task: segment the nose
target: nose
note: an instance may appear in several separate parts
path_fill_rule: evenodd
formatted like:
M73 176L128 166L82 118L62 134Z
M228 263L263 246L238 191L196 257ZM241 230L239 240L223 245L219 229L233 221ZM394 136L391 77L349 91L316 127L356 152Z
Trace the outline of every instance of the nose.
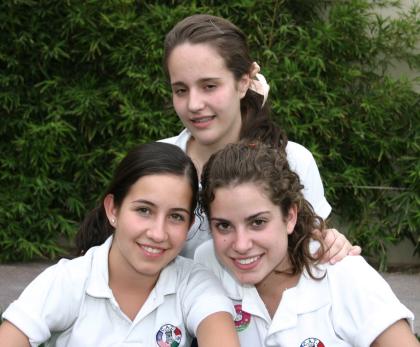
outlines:
M236 231L235 235L235 239L233 243L233 247L232 247L236 252L241 254L245 254L251 249L253 244L251 236L246 230L242 230L240 229Z
M158 217L152 221L149 226L146 232L147 237L154 242L159 243L166 241L168 238L167 228L166 223L166 218L162 217Z
M195 113L196 113L203 109L205 105L203 95L197 90L193 88L192 87L189 93L188 104L188 108L190 112Z

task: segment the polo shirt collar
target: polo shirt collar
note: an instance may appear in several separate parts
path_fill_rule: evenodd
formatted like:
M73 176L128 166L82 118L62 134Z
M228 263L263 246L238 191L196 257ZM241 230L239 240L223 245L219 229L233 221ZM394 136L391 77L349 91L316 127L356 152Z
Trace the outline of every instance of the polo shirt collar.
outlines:
M320 308L330 303L330 299L328 285L326 278L319 280L313 280L305 270L299 280L297 286L289 289L284 292L279 306L273 318L273 320L268 332L268 336L276 332L296 326L298 315L318 310ZM313 269L313 272L316 277L322 276L326 270L325 266L321 265L318 269Z
M191 137L191 135L190 131L186 128L177 136L175 143L175 144L185 152L187 151L187 146L188 142Z
M135 318L134 321L135 324L143 319L149 315L153 311L158 307L164 303L166 295L170 295L176 293L177 285L177 280L178 276L177 272L176 263L176 259L170 263L162 270L160 274L157 282L155 286L152 290L147 299Z
M109 279L108 264L109 252L112 242L112 236L110 236L102 245L92 248L88 252L85 256L89 256L90 252L91 260L91 272L86 289L86 293L92 297L101 298L111 298L113 297L111 289L109 287Z
M277 331L296 326L298 315L316 310L330 303L330 299L327 279L313 280L305 270L296 286L284 291L280 304L273 318L272 322L264 303L258 293L257 289L252 285L241 285L237 282L232 274L219 262L220 266L224 269L221 280L230 299L241 302L243 310L254 316L258 316L265 320L267 323L271 323L268 333L269 335ZM326 271L326 265L319 265L318 268L313 268L312 271L315 277L321 277Z
M242 310L254 316L258 316L265 320L269 323L271 320L263 302L258 293L257 289L252 285L242 285L237 282L232 274L224 267L222 282L225 289L227 293L229 298L236 301L240 301L242 306Z

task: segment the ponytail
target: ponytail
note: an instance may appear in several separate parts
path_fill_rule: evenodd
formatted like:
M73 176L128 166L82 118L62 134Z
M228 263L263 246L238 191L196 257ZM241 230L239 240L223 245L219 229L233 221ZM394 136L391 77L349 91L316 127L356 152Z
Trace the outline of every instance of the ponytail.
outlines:
M76 256L80 256L84 254L90 248L102 244L109 236L113 234L114 229L109 222L104 209L103 204L95 208L87 214L80 226L75 238L76 252Z
M263 101L263 96L257 93L252 90L248 90L245 96L241 101L242 127L240 133L240 139L248 141L259 141L284 153L288 141L286 133L277 125L273 122L270 116L270 108L267 101L262 107Z

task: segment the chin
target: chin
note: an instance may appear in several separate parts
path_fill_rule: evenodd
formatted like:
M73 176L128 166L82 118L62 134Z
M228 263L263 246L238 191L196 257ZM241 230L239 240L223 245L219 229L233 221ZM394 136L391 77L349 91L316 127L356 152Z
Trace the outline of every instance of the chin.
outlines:
M256 285L261 282L261 280L248 276L241 274L235 274L235 278L239 281L238 282L244 285Z

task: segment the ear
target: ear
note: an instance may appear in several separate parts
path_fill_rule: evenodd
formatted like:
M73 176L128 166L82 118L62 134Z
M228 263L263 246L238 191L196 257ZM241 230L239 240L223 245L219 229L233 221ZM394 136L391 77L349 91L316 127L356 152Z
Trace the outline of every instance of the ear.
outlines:
M249 74L243 74L241 78L238 82L238 90L240 94L240 98L242 99L246 94L247 90L248 91L251 81Z
M297 210L297 206L295 203L289 210L287 218L287 225L286 223L287 228L287 232L289 235L293 232L296 225L298 213Z
M103 202L104 207L108 220L111 225L115 227L118 211L114 203L114 197L112 194L108 194L105 198Z

